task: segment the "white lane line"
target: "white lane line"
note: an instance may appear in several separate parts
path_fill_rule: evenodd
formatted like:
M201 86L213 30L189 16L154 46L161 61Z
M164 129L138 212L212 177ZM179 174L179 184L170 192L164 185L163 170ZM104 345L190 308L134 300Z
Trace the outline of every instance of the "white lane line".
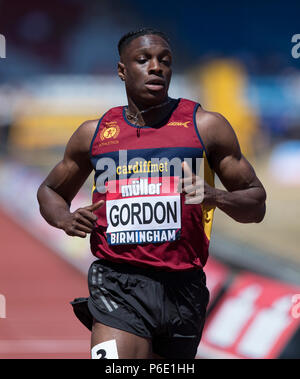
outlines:
M17 353L84 353L89 351L90 347L90 340L0 340L0 354Z

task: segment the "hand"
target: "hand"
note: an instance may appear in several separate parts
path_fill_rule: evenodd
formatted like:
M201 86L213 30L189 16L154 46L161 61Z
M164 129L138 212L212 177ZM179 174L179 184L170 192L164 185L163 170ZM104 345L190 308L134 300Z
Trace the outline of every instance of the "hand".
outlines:
M194 174L187 163L183 161L182 168L184 173L184 177L180 181L182 188L182 193L185 194L185 204L202 204L208 206L215 206L216 202L216 189L210 186L202 179Z
M60 228L64 230L67 235L71 236L75 236L79 237L84 238L86 237L87 233L91 233L94 227L97 220L97 216L92 213L104 205L104 200L102 200L89 206L77 209L74 213L69 213L66 219L61 222Z

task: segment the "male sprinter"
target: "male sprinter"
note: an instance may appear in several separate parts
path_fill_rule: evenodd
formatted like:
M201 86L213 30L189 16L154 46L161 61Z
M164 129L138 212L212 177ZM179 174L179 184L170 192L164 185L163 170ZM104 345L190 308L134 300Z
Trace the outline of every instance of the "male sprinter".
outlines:
M198 104L190 100L169 98L168 90L172 72L172 54L168 38L161 32L149 28L126 34L119 42L120 61L118 65L118 75L124 83L128 99L128 106L112 108L99 120L85 122L76 131L68 142L63 160L55 167L39 188L38 197L42 216L52 225L63 230L70 236L84 237L91 232L91 251L98 259L91 265L88 276L90 298L76 298L72 303L76 315L91 331L92 358L170 358L194 358L200 341L209 296L202 269L207 260L213 210L217 207L237 221L242 223L259 222L264 218L266 194L252 167L242 154L235 133L227 121L219 114L206 111ZM93 169L96 171L92 205L70 212L70 203ZM200 157L204 163L204 180L195 175L195 163ZM227 190L214 189L213 172L215 171ZM183 180L176 172L174 161L178 160L186 175ZM202 185L204 198L199 190Z

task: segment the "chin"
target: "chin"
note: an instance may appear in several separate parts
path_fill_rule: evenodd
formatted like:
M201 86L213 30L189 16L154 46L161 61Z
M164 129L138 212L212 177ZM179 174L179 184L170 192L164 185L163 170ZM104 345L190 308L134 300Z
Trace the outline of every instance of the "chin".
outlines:
M164 92L166 91L161 92L155 91L148 91L147 95L143 97L143 102L148 105L152 106L153 105L158 105L165 101L168 97L168 93Z

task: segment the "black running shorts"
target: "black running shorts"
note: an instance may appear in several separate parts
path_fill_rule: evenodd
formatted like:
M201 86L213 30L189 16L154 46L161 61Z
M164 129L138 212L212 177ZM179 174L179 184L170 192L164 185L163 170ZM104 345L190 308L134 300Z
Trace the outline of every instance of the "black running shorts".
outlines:
M163 357L171 359L191 359L195 357L200 340L204 324L206 311L209 299L209 292L206 286L206 278L202 269L176 272L159 271L152 268L142 268L125 264L119 264L104 260L97 260L91 264L88 275L88 281L90 294L90 298L77 298L71 303L75 313L82 323L91 330L94 319L99 322L114 328L123 330L152 340L153 352Z

